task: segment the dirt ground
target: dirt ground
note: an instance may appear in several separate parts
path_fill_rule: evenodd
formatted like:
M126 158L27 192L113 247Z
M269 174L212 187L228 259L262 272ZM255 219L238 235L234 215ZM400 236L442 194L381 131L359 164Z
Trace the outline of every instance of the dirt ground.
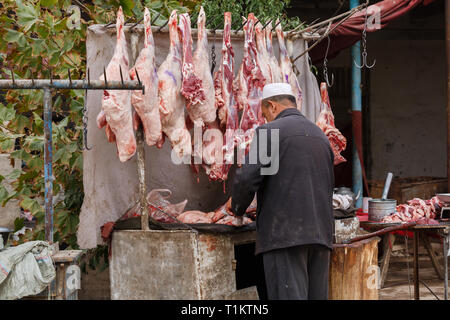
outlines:
M414 300L413 267L412 254L408 259L405 252L400 252L398 251L392 256L386 280L384 286L379 292L379 300ZM419 279L424 282L420 284L420 300L443 300L444 296L444 280L439 278L429 258L420 247L419 254ZM439 261L443 267L443 257L439 244L433 242L433 248L436 248L435 252L439 255ZM409 266L409 283L408 280L408 262Z

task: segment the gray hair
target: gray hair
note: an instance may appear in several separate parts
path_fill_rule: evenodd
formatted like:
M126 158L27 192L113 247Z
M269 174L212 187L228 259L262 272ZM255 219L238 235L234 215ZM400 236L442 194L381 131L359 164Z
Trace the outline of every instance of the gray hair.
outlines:
M293 106L296 106L296 100L294 96L287 94L281 94L283 95L278 95L270 97L267 98L262 101L262 106L264 106L269 100L274 101L280 103L286 100L290 102Z

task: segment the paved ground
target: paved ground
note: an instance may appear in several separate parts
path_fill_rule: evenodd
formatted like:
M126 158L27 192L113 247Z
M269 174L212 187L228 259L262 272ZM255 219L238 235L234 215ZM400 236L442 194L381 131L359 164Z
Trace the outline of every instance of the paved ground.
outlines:
M406 260L406 256L400 254L397 256L392 258L384 287L379 292L379 300L414 300L413 275L413 266L412 257ZM419 255L419 279L423 281L426 285L420 282L420 300L432 300L443 299L444 291L444 280L439 279L432 265L428 256L424 255ZM410 285L408 282L408 269L407 260L409 260ZM436 296L435 297L426 286L427 286L433 291ZM442 255L439 258L441 263L443 262Z

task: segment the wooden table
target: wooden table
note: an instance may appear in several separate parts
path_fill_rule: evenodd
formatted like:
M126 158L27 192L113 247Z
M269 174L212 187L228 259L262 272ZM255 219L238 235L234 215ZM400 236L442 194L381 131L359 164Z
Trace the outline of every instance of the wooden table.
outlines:
M413 250L414 254L413 264L414 296L415 301L420 299L419 290L419 263L418 259L419 239L421 239L429 255L434 268L440 279L444 278L444 299L448 301L448 264L447 260L448 254L448 243L450 236L450 223L441 223L438 225L415 225L401 231L412 231L414 234ZM383 256L381 262L381 287L382 287L386 278L388 268L394 239L394 235L390 233L383 237L383 247L384 245ZM427 233L433 233L443 237L443 246L444 268L443 272L437 258L432 249ZM380 223L376 222L360 221L360 226L367 230L376 231L390 226L397 225L392 223Z

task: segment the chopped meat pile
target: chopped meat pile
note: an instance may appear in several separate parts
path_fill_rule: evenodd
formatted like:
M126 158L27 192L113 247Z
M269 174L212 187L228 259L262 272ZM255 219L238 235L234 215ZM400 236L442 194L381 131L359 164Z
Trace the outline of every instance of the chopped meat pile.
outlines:
M443 204L439 200L436 196L428 200L423 200L419 198L415 198L411 200L407 201L407 204L401 204L396 207L396 212L388 216L385 216L382 220L382 222L387 223L410 222L414 221L423 222L430 221L426 224L433 224L434 218L438 215L439 211Z

